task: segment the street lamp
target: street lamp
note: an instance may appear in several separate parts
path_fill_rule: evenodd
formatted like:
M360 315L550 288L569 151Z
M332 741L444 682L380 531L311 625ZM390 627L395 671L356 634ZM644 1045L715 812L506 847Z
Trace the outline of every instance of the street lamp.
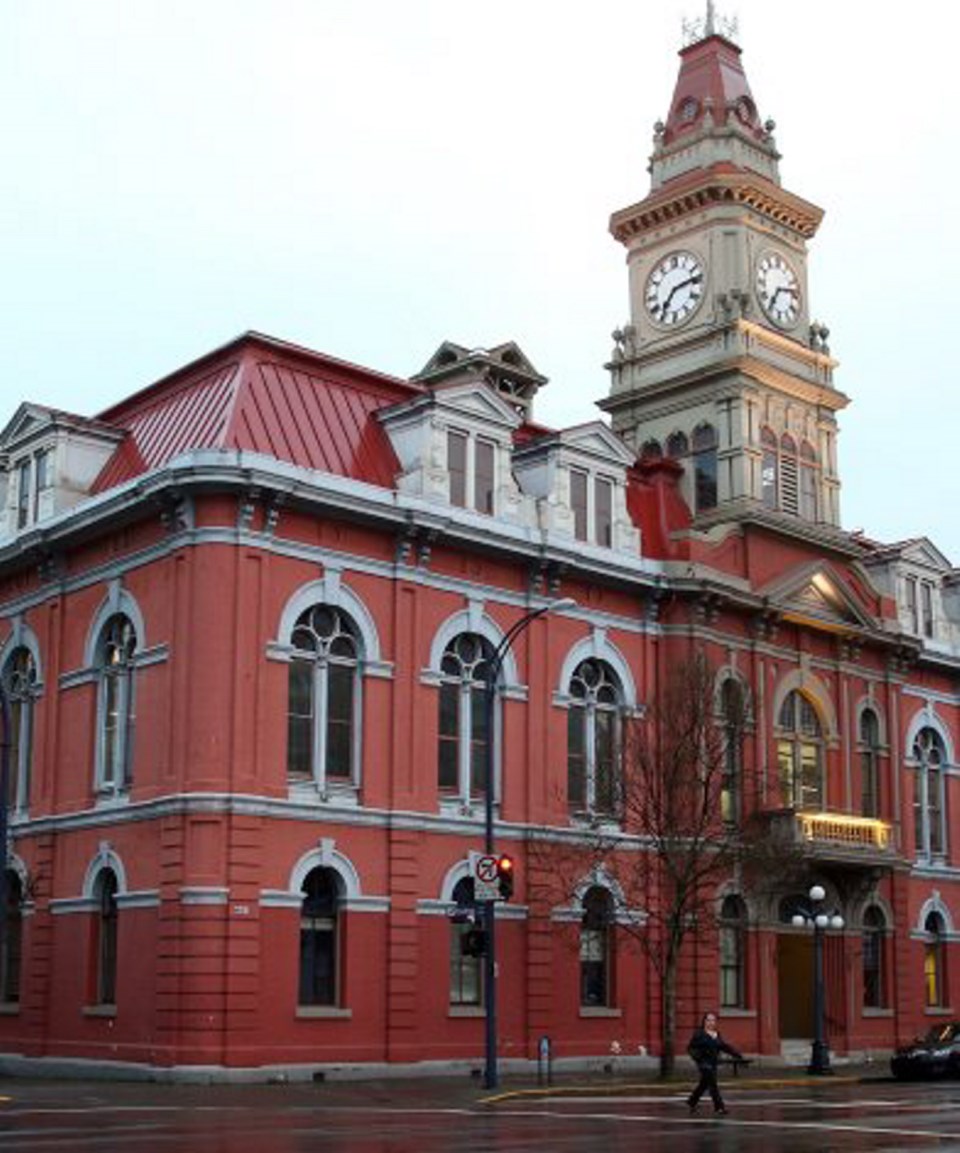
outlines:
M842 930L844 926L843 917L836 913L830 915L822 908L826 893L822 886L815 884L810 889L808 895L809 905L792 916L792 923L796 928L812 927L814 943L814 1036L812 1044L810 1063L806 1072L813 1075L827 1075L833 1072L830 1063L829 1048L825 1038L825 1009L823 959L823 938L827 929Z
M572 598L561 598L528 612L511 626L497 645L489 662L484 691L486 742L485 757L485 852L488 857L494 855L494 752L493 729L496 699L503 662L515 639L535 620L548 613L573 607L577 602ZM484 907L485 951L484 955L485 1045L484 1087L490 1089L498 1086L495 936L495 917L496 901L488 899L482 902Z

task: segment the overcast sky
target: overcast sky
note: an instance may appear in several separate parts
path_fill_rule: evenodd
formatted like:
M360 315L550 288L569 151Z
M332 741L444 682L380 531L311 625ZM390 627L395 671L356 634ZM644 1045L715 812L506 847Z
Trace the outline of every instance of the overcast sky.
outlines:
M702 0L570 0L0 0L0 125L3 143L0 194L0 346L4 350L1 426L24 399L91 414L250 328L402 377L417 371L444 338L475 346L515 339L550 383L538 399L537 418L556 427L594 418L606 387L610 332L629 315L624 251L606 232L610 213L645 196L653 122L665 116L677 73L682 17L702 15ZM960 159L955 101L960 4L923 0L897 10L863 0L805 0L802 5L720 1L717 8L738 17L744 64L761 116L775 118L784 186L827 209L811 251L810 296L814 316L830 326L837 385L853 399L840 421L843 524L887 541L926 534L956 563L960 560L960 406L956 346L960 235L955 219Z

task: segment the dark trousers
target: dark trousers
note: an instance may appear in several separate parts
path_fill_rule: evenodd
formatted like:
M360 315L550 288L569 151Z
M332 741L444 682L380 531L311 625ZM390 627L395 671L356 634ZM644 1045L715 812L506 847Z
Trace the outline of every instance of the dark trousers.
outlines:
M715 1110L724 1109L724 1103L719 1091L717 1079L717 1068L706 1064L698 1065L700 1080L688 1099L688 1103L691 1108L695 1107L704 1093L709 1092Z

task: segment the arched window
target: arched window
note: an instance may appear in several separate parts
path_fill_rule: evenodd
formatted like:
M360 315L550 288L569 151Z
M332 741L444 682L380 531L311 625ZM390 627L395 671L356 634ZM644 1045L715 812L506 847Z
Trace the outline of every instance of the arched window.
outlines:
M878 717L873 709L867 708L861 713L859 730L861 778L861 810L864 817L877 818L880 813L880 730Z
M675 459L679 459L686 456L689 451L689 443L686 434L681 431L674 431L668 438L666 444L666 453L669 458Z
M299 1005L305 1007L334 1007L340 1005L340 929L341 881L335 870L318 866L309 872L303 881L300 929Z
M9 770L7 800L8 809L11 813L24 812L28 809L33 745L33 713L37 690L36 686L37 674L33 654L24 646L18 646L10 654L3 667L2 678L8 701L10 725L9 742Z
M621 713L623 696L619 680L611 667L604 661L591 658L580 663L572 675L569 691L571 699L568 714L568 803L574 811L611 815L615 813L619 792L619 770L621 743Z
M780 709L777 747L781 800L785 807L806 811L820 811L823 807L823 742L820 723L813 706L807 697L795 690L787 695Z
M615 915L612 894L601 886L592 886L585 894L582 901L583 912L580 934L580 994L581 1007L588 1008L614 1007L615 1003L614 970L615 944Z
M780 507L782 511L796 515L799 510L798 471L798 460L796 443L791 434L784 432L780 440Z
M492 645L479 634L461 633L449 643L442 657L439 703L438 752L438 784L441 792L457 796L467 805L471 799L484 796L486 787L488 727L487 710L487 689L493 650Z
M762 451L761 474L761 495L764 506L772 510L778 507L779 472L778 451L778 443L776 435L770 427L764 425L760 432L760 439Z
M105 622L98 641L97 652L99 685L98 692L98 740L96 766L98 792L117 793L128 789L132 781L132 755L135 705L134 657L138 642L134 625L125 614L114 614Z
M118 932L118 905L117 901L118 883L116 875L112 869L104 868L98 873L93 891L96 900L94 934L94 969L93 992L95 1005L114 1006L116 1002Z
M733 895L725 898L721 906L719 936L720 968L720 1005L724 1008L746 1008L746 952L747 908L741 897Z
M722 683L720 693L721 724L723 728L724 756L720 802L722 818L727 825L735 825L740 821L742 801L742 770L743 738L746 708L743 685L734 677L729 676Z
M5 878L5 893L6 905L4 935L0 942L0 1004L19 1004L22 948L22 925L23 886L20 878L14 870L7 870Z
M876 1009L883 1008L886 1002L886 978L884 960L884 943L886 931L886 920L881 909L876 906L870 906L865 912L863 918L862 951L863 1003L864 1008Z
M944 790L945 782L946 753L942 738L933 728L925 727L919 731L914 741L912 752L915 764L914 781L914 809L916 846L918 858L929 859L943 856L946 850Z
M716 507L718 502L718 486L717 479L718 469L717 450L718 440L716 430L710 424L702 424L694 430L692 442L694 472L695 506L697 512L707 511Z
M926 937L924 944L924 972L925 1004L926 1008L943 1008L947 1002L946 989L945 924L941 914L935 911L928 914L924 926Z
M354 785L357 779L358 739L356 720L360 687L360 645L357 631L352 621L337 608L319 604L306 609L298 618L291 633L292 654L289 669L287 770L290 778L312 781L321 792L329 785Z
M474 902L474 882L472 878L462 878L453 889L453 900L457 907L458 917L451 921L450 942L450 983L449 1004L463 1006L479 1006L483 1004L482 987L482 957L467 951L469 939L478 931L473 919L477 908Z
M816 451L805 439L801 444L800 451L800 516L809 521L817 521L819 508L818 494L819 488L819 471Z

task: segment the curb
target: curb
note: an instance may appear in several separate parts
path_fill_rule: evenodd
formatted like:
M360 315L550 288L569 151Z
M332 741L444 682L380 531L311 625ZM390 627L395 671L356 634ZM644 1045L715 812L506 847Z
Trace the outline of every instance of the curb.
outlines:
M480 1099L478 1105L493 1105L517 1099L540 1099L564 1096L569 1097L605 1096L613 1097L638 1094L665 1096L688 1094L689 1086L684 1082L678 1081L670 1084L632 1083L617 1085L588 1085L541 1087L511 1090ZM729 1093L737 1089L774 1090L796 1087L857 1084L866 1079L855 1075L825 1077L817 1076L802 1076L785 1078L743 1079L737 1083L725 1082L724 1091Z

